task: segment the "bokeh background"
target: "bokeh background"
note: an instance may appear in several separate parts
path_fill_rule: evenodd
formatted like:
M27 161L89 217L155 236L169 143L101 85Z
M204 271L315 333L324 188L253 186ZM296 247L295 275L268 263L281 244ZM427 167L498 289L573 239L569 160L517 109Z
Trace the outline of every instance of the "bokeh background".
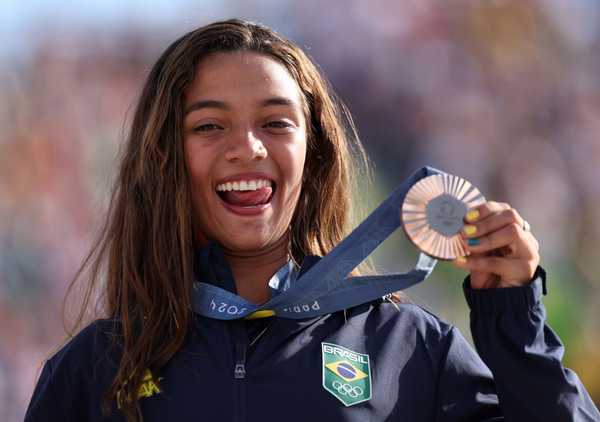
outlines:
M137 95L153 62L168 44L187 31L220 18L241 17L265 23L302 45L320 66L351 109L375 170L375 183L363 189L356 200L368 212L417 167L428 164L469 179L490 199L509 202L529 221L541 244L543 266L549 271L549 294L545 299L550 323L567 345L566 364L576 370L595 399L600 404L600 100L600 2L592 0L505 1L329 1L311 0L213 1L192 0L75 2L3 0L0 4L0 278L0 421L22 421L42 361L63 338L60 305L65 291L100 225L115 171L117 153L129 123ZM425 283L407 291L408 297L468 332L468 312L460 288L463 273L443 262ZM416 253L398 232L375 253L375 262L381 271L406 271Z

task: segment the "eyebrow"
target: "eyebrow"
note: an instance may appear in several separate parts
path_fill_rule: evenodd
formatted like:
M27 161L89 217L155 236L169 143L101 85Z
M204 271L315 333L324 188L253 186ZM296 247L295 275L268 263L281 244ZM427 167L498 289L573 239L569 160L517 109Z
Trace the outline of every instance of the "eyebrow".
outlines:
M185 111L184 116L194 111L207 108L214 108L224 110L230 110L230 107L224 101L214 100L209 99L207 100L203 100L192 103ZM296 105L296 102L290 99L283 97L272 97L264 100L260 102L259 107L278 106L288 106L292 107Z
M292 107L296 105L296 104L293 100L283 97L273 97L265 100L261 102L260 106L263 107L271 106L276 105L288 106Z
M215 108L219 109L228 110L229 108L224 102L215 100L204 100L198 101L193 103L185 110L184 115L186 115L193 111L194 111L206 108Z

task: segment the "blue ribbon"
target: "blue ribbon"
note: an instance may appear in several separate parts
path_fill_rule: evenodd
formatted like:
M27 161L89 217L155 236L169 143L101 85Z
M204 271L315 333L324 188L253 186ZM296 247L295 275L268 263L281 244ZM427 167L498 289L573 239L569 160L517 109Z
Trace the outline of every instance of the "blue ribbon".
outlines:
M401 210L403 201L410 188L421 179L432 175L445 173L430 167L422 167L408 178L350 234L326 255L299 276L292 286L263 304L256 305L233 293L209 283L199 281L193 282L192 301L193 310L197 313L215 319L227 320L243 318L257 311L270 310L280 317L297 319L310 318L334 312L371 301L412 286L424 280L432 272L437 260L421 252L414 268L410 272L391 274L351 277L347 275L401 225ZM219 279L223 274L215 274Z

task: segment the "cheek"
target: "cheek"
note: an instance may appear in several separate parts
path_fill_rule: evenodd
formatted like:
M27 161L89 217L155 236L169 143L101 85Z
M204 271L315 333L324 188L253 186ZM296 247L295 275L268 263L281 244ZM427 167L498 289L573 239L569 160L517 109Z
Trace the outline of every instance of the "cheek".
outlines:
M206 188L211 186L208 180L209 169L207 167L206 163L211 161L206 159L206 154L203 153L196 148L189 147L186 143L185 152L185 157L188 174L191 193L191 197L192 203L195 209L195 213L198 217L198 210L205 209L202 205L209 198L206 198L208 192Z
M306 157L306 151L307 147L305 138L301 141L297 142L291 149L289 153L288 161L290 168L294 181L301 183L303 174Z
M294 212L297 206L299 198L300 198L303 185L303 176L306 157L306 143L299 143L289 150L285 161L287 164L287 177L290 188L286 204L286 208L291 216ZM306 176L309 177L308 173Z
M205 150L186 142L185 147L185 156L188 172L191 179L192 186L194 188L203 186L208 177L209 170L206 164L212 162L210 155Z

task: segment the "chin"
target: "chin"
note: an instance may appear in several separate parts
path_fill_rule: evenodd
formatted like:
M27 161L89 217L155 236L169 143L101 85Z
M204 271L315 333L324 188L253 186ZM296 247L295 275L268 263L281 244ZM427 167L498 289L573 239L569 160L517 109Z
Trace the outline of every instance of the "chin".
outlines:
M242 237L238 237L234 239L227 239L223 241L217 241L226 248L233 251L246 252L258 251L267 247L272 243L272 239L268 238L264 238L260 237L255 234L250 234L252 235Z

